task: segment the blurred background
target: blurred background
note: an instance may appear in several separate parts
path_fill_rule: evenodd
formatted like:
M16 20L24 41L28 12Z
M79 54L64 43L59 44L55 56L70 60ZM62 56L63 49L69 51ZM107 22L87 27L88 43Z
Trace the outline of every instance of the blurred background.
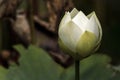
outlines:
M120 43L120 36L119 38L120 30L120 24L119 19L120 15L120 8L119 10L120 5L120 1L118 0L0 0L0 51L1 53L0 57L0 61L3 66L8 67L9 63L8 61L11 60L15 61L18 59L18 55L19 55L12 47L13 45L18 44L23 44L26 48L29 44L33 44L38 46L42 48L47 51L54 60L59 63L65 67L66 67L73 63L73 61L71 57L65 54L59 49L58 42L58 35L57 33L59 24L61 19L66 11L69 11L75 7L79 10L82 10L86 15L93 11L95 11L101 23L103 31L103 36L100 48L97 52L102 54L106 54L112 57L112 64L116 65L120 63L120 51L119 47Z

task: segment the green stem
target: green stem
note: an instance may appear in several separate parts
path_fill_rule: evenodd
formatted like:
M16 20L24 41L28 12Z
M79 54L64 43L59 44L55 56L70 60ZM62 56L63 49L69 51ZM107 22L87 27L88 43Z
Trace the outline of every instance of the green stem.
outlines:
M30 26L31 34L31 42L32 44L36 44L36 40L35 31L34 19L33 16L34 18L33 9L33 0L28 0L28 8L27 6L28 12L28 18Z
M75 60L75 80L80 80L79 75L79 66L80 60Z

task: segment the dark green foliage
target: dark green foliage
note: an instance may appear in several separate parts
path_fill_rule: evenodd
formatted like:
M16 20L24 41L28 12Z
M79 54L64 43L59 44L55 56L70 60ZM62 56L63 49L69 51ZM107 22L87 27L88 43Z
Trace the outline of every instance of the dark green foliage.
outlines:
M5 69L1 67L0 68L0 80L74 80L74 66L68 67L70 68L65 69L58 64L53 61L52 59L46 52L39 48L31 45L28 49L25 49L23 46L19 45L14 47L16 48L16 49L21 55L21 56L19 60L20 64L20 66L14 65L16 64L11 64L11 67L9 69ZM99 54L95 54L85 59L80 62L80 74L81 80L119 80L119 76L120 76L119 72L115 74L115 72L109 67L110 58L108 56Z

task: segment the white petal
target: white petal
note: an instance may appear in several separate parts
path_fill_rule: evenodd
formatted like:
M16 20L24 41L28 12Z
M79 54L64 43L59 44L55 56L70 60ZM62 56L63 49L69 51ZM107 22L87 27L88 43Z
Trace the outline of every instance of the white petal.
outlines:
M94 11L93 17L94 15L94 19L95 19L97 24L98 24L99 33L99 37L97 45L99 44L102 38L102 28L100 23Z
M79 26L82 30L82 31L86 31L85 30L84 26L87 24L89 20L88 19L81 10L72 20L73 22Z
M61 21L59 27L62 27L63 26L70 21L71 21L71 16L69 12L66 12Z
M96 17L95 12L93 12L88 23L85 27L87 28L85 29L95 34L98 39L99 37L99 25L97 21L96 20L97 16L96 18L95 15Z
M74 52L76 52L76 46L79 39L81 37L82 31L78 26L71 21L69 23L63 27L59 29L59 36L62 41L68 48Z
M78 14L76 13L80 12L75 8L70 12L71 18L72 18Z
M92 13L91 11L91 13L87 15L88 19L90 19L93 14L95 14L94 10Z

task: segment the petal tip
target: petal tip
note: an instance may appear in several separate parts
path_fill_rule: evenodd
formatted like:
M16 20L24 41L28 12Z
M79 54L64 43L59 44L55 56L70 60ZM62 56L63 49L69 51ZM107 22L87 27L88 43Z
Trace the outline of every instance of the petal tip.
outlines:
M80 12L75 8L73 8L71 12L71 13L74 12Z
M92 11L91 13L86 16L90 19L93 15L96 16L96 15L95 11Z

